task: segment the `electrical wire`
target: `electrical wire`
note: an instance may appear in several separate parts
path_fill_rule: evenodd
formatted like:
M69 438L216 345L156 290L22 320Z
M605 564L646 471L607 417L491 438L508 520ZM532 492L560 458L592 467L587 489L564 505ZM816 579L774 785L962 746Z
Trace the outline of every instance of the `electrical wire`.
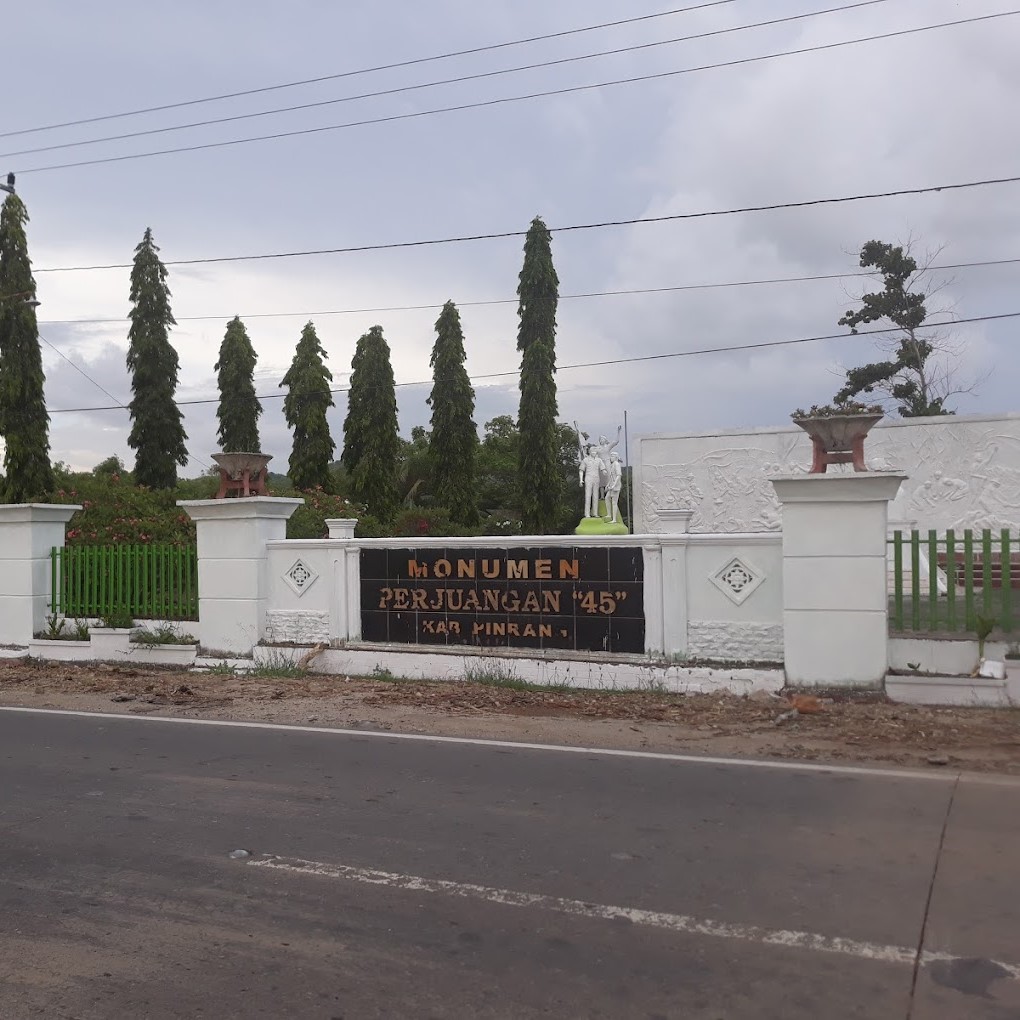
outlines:
M377 72L397 69L503 49L605 29L623 26L732 4L739 0L712 0L691 6L513 40L342 72L284 83L108 114L48 125L10 131L0 133L0 138L29 134L194 106L336 80Z
M255 142L311 135L358 127L418 119L440 114L501 106L536 99L578 93L616 86L664 79L709 70L742 66L792 56L832 50L882 40L904 37L926 32L1019 15L1018 9L867 36L692 67L535 92L520 95L333 124L235 139L215 141L146 152L117 155L20 169L17 174L28 174L122 162L153 157L208 150Z
M807 282L827 281L875 276L876 272L850 272L842 273L718 282L560 294L557 299L561 301L617 296L643 295ZM253 319L298 317L311 319L337 315L370 314L433 310L443 308L444 301L425 304L371 307L310 311L249 313L238 316L245 320ZM949 264L933 264L927 268L940 271L1020 264L1020 257ZM43 325L88 325L119 324L127 320L125 316L111 318L39 320ZM519 298L505 298L456 302L458 308L515 305L519 303ZM175 315L176 322L199 321L222 321L234 318L233 313L217 315Z
M1 153L0 160L25 155L69 149L223 124L281 114L297 112L344 103L408 93L447 85L464 83L639 51L788 23L890 2L890 0L858 0L852 3L826 9L786 16L758 22L595 52L392 88L266 110L231 115L183 124L165 126L106 136Z
M766 341L648 355L643 355L556 366L556 372L580 369L605 367L714 354L742 352L791 346L831 340L887 334L897 331L895 327L774 341ZM1020 318L1020 311L957 319L950 322L926 323L916 328L925 329ZM101 411L124 410L123 405L50 409L49 414L86 413ZM470 377L472 382L520 376L520 369L500 372L478 374ZM220 397L187 399L175 401L178 407L218 404ZM431 385L432 379L394 383L398 389ZM257 395L260 401L286 398L282 392ZM349 392L350 386L332 387L329 392L335 394Z
M552 234L643 224L692 220L750 213L802 208L982 187L1020 182L1020 176L1005 177L835 197L695 212L671 214L550 227ZM343 254L413 248L476 241L525 237L528 231L519 230L389 243L237 256L208 257L164 261L164 266L181 266L268 260L332 254ZM34 273L71 272L130 269L131 263L100 265L34 268Z

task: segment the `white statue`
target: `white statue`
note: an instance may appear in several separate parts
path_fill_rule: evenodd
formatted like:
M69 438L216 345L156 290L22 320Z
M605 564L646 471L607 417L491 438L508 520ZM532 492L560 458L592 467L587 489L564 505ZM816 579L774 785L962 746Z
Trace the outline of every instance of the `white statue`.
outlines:
M622 467L619 455L614 451L610 454L609 471L609 477L605 488L607 507L607 515L605 519L613 523L618 523L619 517L619 498L622 487Z
M619 444L623 426L618 426L616 441L610 442L605 435L600 435L598 444L586 444L589 437L588 433L580 431L577 421L573 422L578 439L579 459L583 461L588 450L592 450L599 461L599 498L606 498L606 492L610 476L610 454Z
M598 517L599 486L600 480L601 461L593 444L586 447L579 466L579 476L580 484L584 489L584 517Z

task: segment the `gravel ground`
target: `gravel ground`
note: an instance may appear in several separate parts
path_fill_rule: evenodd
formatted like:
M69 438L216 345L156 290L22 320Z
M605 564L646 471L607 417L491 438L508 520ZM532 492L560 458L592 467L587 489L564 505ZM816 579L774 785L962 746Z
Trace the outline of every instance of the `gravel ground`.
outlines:
M9 660L0 663L0 705L272 722L711 755L885 764L926 768L946 767L1020 775L1020 709L945 708L896 705L879 695L810 699L804 707L818 710L776 722L791 706L775 696L679 695L657 693L542 690L468 682L430 682L308 674L295 676L177 671L148 668Z

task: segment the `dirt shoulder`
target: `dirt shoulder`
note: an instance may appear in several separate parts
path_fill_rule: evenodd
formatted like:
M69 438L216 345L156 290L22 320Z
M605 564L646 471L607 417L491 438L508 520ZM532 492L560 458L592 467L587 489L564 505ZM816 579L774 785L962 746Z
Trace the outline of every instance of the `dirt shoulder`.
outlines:
M0 705L267 722L709 755L888 765L925 768L944 766L1020 776L1020 710L905 706L874 697L825 702L817 714L801 715L779 724L774 720L790 706L773 696L681 695L643 692L544 691L461 682L402 681L313 674L293 677L187 672L132 667L42 663L31 659L0 662Z

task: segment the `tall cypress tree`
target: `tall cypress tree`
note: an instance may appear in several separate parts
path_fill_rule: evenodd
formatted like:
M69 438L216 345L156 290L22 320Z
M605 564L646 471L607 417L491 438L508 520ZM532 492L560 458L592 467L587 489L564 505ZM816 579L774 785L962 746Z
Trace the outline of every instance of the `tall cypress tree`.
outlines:
M380 326L374 326L359 339L353 359L348 398L348 411L344 425L344 447L341 459L350 479L353 497L367 505L368 511L382 520L390 518L397 507L397 461L400 447L394 379L389 349Z
M535 217L525 239L523 265L519 278L519 327L517 348L522 352L519 416L520 445L518 466L524 531L539 534L549 532L555 524L560 495L561 478L557 458L557 401L555 377L555 341L558 280L551 254L551 233L540 217Z
M262 412L262 406L255 393L253 378L257 358L244 325L238 316L228 324L215 367L220 397L217 413L219 422L218 437L223 452L259 452L258 419Z
M465 368L466 357L459 313L453 301L447 301L435 326L437 334L430 362L433 369L433 387L428 402L432 409L429 453L432 464L434 494L437 503L449 510L452 520L467 525L474 524L478 517L475 478L476 458L479 442L476 425L473 419L475 395Z
M0 427L5 439L4 477L0 490L0 499L7 503L31 502L43 498L54 486L49 454L48 418L44 396L44 378L34 302L35 288L28 251L25 226L29 218L24 204L16 194L10 193L0 212Z
M284 416L294 435L288 471L291 482L297 489L330 488L329 468L335 447L328 425L327 411L334 403L329 384L333 378L325 363L326 355L311 321L302 330L292 363L280 385L289 387L284 402Z
M182 413L174 401L179 369L178 354L169 341L169 326L177 325L171 311L166 269L158 255L159 247L154 243L151 228L146 228L143 238L136 248L130 279L131 323L128 335L127 367L131 375L132 397L129 407L132 424L127 443L137 452L134 473L137 484L154 489L171 489L177 484L177 465L184 466L188 458Z

